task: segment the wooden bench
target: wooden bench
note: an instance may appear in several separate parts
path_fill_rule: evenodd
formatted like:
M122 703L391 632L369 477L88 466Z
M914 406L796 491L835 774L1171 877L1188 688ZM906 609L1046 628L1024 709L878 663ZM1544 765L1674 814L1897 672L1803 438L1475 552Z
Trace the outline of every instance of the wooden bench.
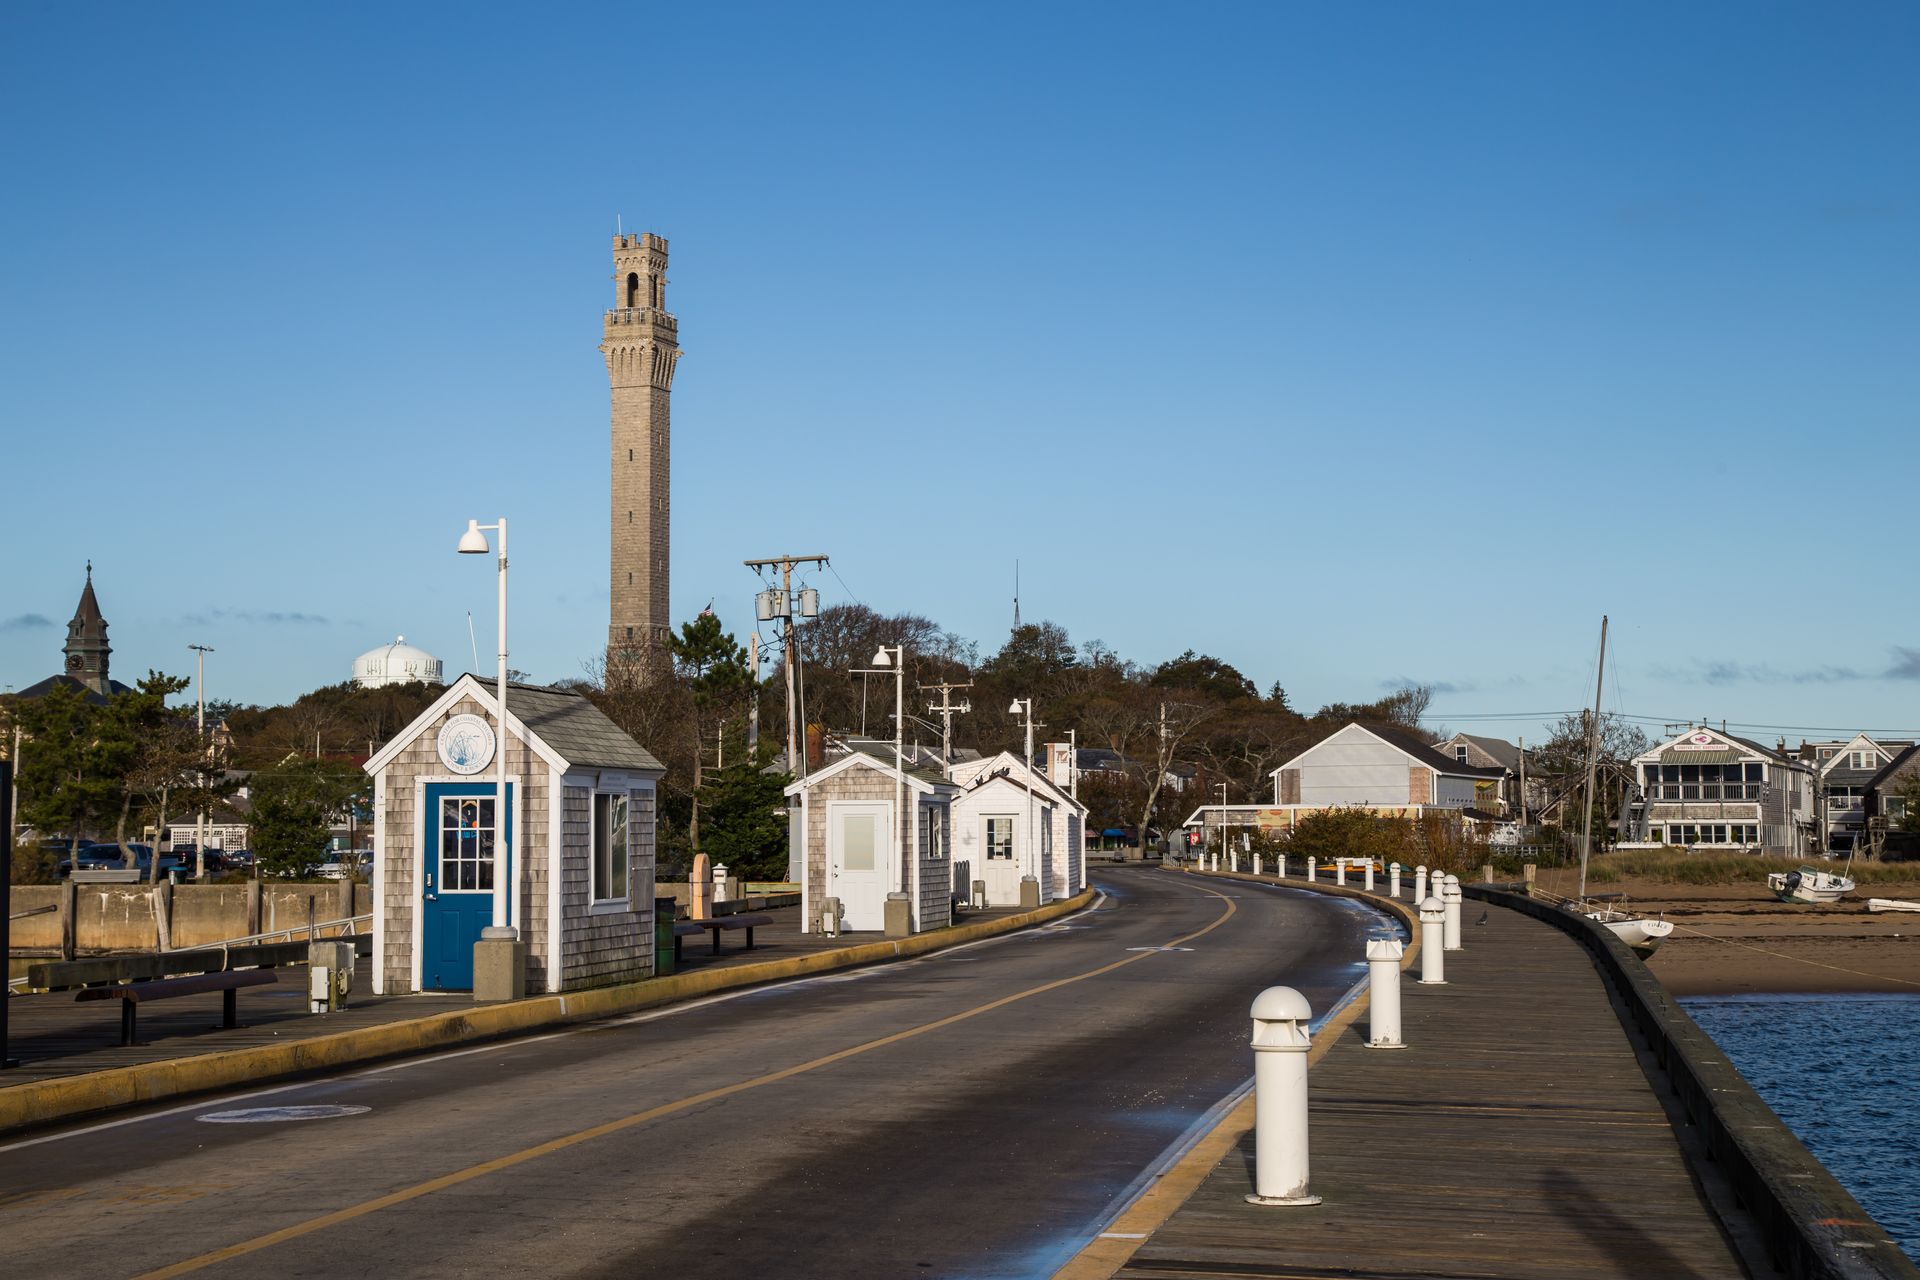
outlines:
M150 980L118 985L83 988L76 995L76 1001L118 999L122 1002L121 1025L121 1045L136 1045L136 1009L141 1002L219 991L223 994L222 1028L230 1029L237 1026L237 992L238 988L277 983L277 977L273 971L254 969Z
M755 927L773 925L772 916L762 915L736 915L675 922L674 928L675 963L682 959L682 938L695 935L704 930L710 932L712 939L712 954L721 954L720 937L723 930L744 930L746 935L744 949L754 949L753 932Z

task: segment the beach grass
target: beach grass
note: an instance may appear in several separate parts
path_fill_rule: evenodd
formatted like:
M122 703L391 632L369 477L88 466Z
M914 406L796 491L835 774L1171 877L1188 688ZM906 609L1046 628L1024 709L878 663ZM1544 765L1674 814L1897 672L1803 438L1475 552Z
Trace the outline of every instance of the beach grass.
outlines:
M1762 882L1770 874L1809 865L1839 872L1845 868L1844 860L1827 863L1739 854L1697 853L1675 850L1626 850L1597 855L1588 869L1588 883L1612 883L1627 879L1698 885ZM1920 879L1920 864L1908 862L1868 862L1856 859L1846 873L1859 885L1905 882Z

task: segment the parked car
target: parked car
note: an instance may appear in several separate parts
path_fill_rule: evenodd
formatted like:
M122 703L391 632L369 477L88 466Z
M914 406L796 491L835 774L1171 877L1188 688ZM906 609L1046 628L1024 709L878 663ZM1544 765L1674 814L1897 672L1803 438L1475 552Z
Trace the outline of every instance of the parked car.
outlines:
M309 868L309 874L324 879L337 881L352 875L365 878L371 874L373 860L371 850L362 850L336 854L325 862Z
M122 853L116 845L82 845L78 852L72 856L61 860L56 867L57 874L63 878L69 877L76 869L86 871L118 869L122 867Z

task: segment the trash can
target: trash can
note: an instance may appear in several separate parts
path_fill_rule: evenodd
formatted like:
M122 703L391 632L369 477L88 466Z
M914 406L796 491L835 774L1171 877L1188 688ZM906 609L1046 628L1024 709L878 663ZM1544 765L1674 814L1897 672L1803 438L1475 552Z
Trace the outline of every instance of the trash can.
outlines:
M676 898L655 898L655 977L674 974L674 926L676 921L677 905Z

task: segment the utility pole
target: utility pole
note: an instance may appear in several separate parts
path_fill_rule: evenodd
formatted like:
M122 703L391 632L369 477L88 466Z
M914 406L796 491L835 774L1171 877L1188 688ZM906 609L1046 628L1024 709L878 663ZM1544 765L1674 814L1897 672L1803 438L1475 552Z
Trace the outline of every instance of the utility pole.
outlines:
M786 700L787 762L796 779L804 779L808 770L799 718L803 704L798 674L799 658L794 631L793 569L806 563L826 568L830 562L826 555L784 555L743 562L758 575L776 566L781 574L781 587L761 591L756 598L755 664L756 690L750 736L757 743L758 704L757 699L757 624L779 618L783 623L783 663ZM795 796L788 801L789 879L802 879L805 873L803 844L800 840L799 798ZM800 601L802 617L818 616L818 592L803 588Z
M942 682L930 685L919 685L921 692L935 691L941 695L940 705L927 704L928 714L939 714L942 719L942 757L944 762L951 764L953 759L951 744L952 718L955 713L965 714L971 711L970 699L955 703L951 697L954 692L973 688L972 681L961 683Z
M1524 736L1518 739L1519 757L1519 811L1520 824L1523 829L1527 824L1526 758L1524 744Z
M752 683L747 734L747 748L750 758L757 749L759 729L759 696L760 676L759 635L757 627L750 635L748 649Z
M204 801L206 790L208 767L211 762L205 731L205 706L204 667L206 654L214 651L211 647L200 644L189 644L189 648L197 653L198 672L196 682L198 699L197 730L202 757L201 782L202 803L198 816L196 835L196 882L205 883L206 871L205 847L207 814ZM156 839L164 837L163 831Z
M756 617L762 621L781 619L784 623L784 672L787 704L787 752L789 765L796 778L804 778L807 770L796 719L798 714L797 654L794 638L794 619L792 589L792 572L799 565L810 564L826 567L830 559L824 555L786 555L744 561L745 566L758 573L771 568L778 568L781 574L781 586L777 592L763 591L757 599ZM802 592L812 597L810 610L803 601L802 617L814 617L818 612L816 592Z
M1069 796L1077 802L1077 780L1078 776L1077 757L1077 729L1069 729L1069 756L1068 763L1069 785Z

